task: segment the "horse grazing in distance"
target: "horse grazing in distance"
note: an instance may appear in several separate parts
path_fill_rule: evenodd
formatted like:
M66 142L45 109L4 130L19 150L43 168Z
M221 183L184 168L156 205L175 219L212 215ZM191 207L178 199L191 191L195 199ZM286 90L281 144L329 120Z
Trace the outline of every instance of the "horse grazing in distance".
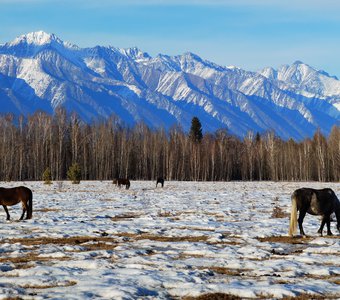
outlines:
M20 219L21 221L24 217L24 216L26 212L26 219L32 219L33 197L32 191L28 188L23 186L18 186L20 187L8 188L4 188L0 187L0 203L4 208L5 211L7 215L7 220L10 220L10 215L8 211L7 206L11 206L19 203L20 202L22 203L22 207L23 211Z
M158 183L160 183L163 189L164 185L164 178L162 177L158 177L156 183L156 189L158 185Z
M121 185L125 185L127 190L128 188L129 190L130 184L130 182L128 178L125 179L121 178L117 178L113 180L113 184L116 184L120 189L121 187Z
M312 215L322 215L322 220L321 225L318 232L322 237L322 233L324 225L327 224L327 235L332 235L330 228L330 216L334 211L336 216L337 222L337 228L340 232L340 204L339 200L333 190L328 188L317 190L319 189L305 188L301 188L294 191L291 197L292 203L290 222L289 233L290 236L293 236L296 231L298 222L300 233L302 236L306 236L302 224L304 218L307 212ZM297 220L297 211L299 211L299 217Z

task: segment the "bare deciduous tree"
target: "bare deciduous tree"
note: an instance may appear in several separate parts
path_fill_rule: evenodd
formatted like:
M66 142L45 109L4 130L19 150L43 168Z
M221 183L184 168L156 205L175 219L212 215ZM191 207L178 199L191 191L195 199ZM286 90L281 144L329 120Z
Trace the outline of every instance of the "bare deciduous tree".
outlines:
M67 179L67 171L74 162L79 164L82 179L97 180L107 180L117 177L128 177L132 179L144 179L148 180L163 177L172 180L305 180L340 181L340 127L334 127L327 138L318 130L312 139L308 138L302 141L282 140L272 132L262 134L249 132L243 140L228 133L226 129L219 130L214 133L205 133L199 141L195 140L179 126L173 126L167 133L163 128L151 130L143 123L139 123L133 127L122 126L114 116L106 121L85 124L75 115L68 116L65 110L59 108L53 117L42 112L38 112L26 119L22 117L16 119L10 114L0 116L0 180L41 180L41 175L48 167L53 179L58 181Z

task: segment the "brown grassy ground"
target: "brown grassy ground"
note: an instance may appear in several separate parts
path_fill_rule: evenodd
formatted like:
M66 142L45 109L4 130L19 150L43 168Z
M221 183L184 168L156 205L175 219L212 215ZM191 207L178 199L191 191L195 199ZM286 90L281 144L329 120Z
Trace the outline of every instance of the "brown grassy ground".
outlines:
M306 238L298 237L280 236L272 236L270 237L265 237L263 238L261 237L257 239L261 242L284 243L293 244L307 244L313 240L315 238L311 237L304 237Z
M83 247L84 251L99 250L111 250L115 248L118 243L116 238L108 237L102 237L80 236L76 236L74 237L50 238L51 237L28 238L18 238L6 240L7 243L19 243L26 246L38 246L50 244L58 245L62 245L75 246L75 245Z
M204 294L197 297L185 297L181 300L241 300L241 298L236 296L222 293L206 293L208 294Z

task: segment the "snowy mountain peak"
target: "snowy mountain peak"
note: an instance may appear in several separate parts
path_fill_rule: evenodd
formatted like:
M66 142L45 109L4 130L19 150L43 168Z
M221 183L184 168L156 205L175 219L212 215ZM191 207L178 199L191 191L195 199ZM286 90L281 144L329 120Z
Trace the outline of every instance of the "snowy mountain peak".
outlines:
M37 46L41 46L51 44L56 44L61 45L67 48L78 48L78 47L74 45L67 42L65 42L60 39L54 34L50 34L43 31L37 31L35 32L31 32L27 34L19 36L11 42L6 44L7 47L11 47L26 44L26 45Z
M277 71L271 67L267 67L265 68L258 73L265 77L269 79L274 80L277 78Z
M291 65L284 65L280 67L276 70L270 67L266 67L258 73L267 78L272 80L277 79L283 81L292 83L297 84L316 76L318 72L317 70L304 63L300 61L296 61Z
M136 60L140 60L149 59L151 58L148 53L142 51L138 48L136 47L132 47L130 48L120 48L118 49L120 53L129 58Z
M311 98L316 96L327 97L335 97L334 104L335 107L339 107L340 83L340 82L336 76L331 76L326 72L312 67L300 61L296 61L291 65L283 65L276 70L270 67L265 68L258 73L270 80L274 81L278 80L277 84L282 89L289 89L297 94L304 95Z
M42 45L52 43L50 42L55 41L59 43L63 43L60 39L53 34L49 34L43 31L39 31L35 32L32 32L18 37L12 42L8 44L12 46L24 43L31 44L39 45L40 46Z
M183 58L192 59L200 61L202 60L199 56L191 52L186 52L181 56L185 57Z

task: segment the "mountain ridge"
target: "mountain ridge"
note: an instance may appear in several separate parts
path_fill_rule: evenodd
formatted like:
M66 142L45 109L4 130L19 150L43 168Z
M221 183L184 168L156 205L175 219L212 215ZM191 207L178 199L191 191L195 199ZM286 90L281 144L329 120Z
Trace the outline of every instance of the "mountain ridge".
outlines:
M0 76L11 79L13 83L0 88L1 112L10 111L15 106L15 114L26 115L41 107L50 114L59 106L64 106L69 112L74 111L86 122L99 118L107 118L113 115L130 126L141 120L153 128L163 127L167 129L178 123L188 130L192 117L196 116L200 119L205 131L214 131L220 128L227 128L230 132L239 136L245 136L248 131L261 132L273 129L280 137L299 139L311 136L318 127L327 135L333 126L339 125L340 115L340 81L335 77L301 62L297 61L290 65L284 65L275 70L269 67L257 72L248 71L235 67L220 66L214 63L203 59L194 53L188 52L181 55L171 56L160 54L153 57L136 47L122 48L97 46L90 48L81 48L68 42L64 42L55 35L40 31L20 36L12 42L0 45ZM31 109L27 109L27 101L24 96L26 88L30 90L29 94L35 105L28 105Z

